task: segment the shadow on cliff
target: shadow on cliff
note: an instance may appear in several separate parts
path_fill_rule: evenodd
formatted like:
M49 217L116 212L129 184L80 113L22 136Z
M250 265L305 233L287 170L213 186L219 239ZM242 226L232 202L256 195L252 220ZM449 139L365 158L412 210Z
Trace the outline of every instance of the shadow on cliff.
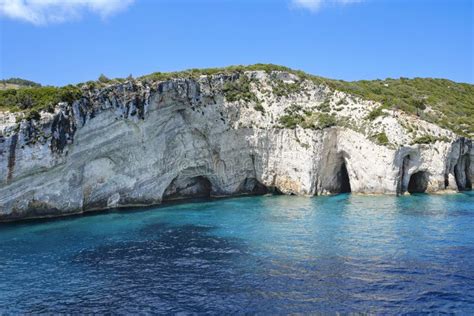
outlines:
M245 178L240 184L234 193L230 194L222 193L222 190L214 183L217 181L212 181L206 176L198 175L200 176L179 176L174 179L164 191L162 200L163 204L181 202L198 201L209 200L219 198L225 198L243 196L253 196L269 194L282 194L279 190L275 188L266 186L254 178Z

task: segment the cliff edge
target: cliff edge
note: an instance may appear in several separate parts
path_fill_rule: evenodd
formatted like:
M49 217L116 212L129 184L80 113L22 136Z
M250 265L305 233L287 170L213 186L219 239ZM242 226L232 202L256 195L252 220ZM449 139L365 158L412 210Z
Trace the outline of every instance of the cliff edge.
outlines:
M101 84L85 84L77 88L80 92L48 108L32 112L3 110L0 114L0 221L74 214L111 208L152 205L172 200L196 197L214 197L275 192L308 196L348 192L370 194L399 194L425 192L452 192L472 189L474 149L469 131L473 118L468 116L462 132L451 127L451 122L443 124L425 118L442 117L442 113L430 104L428 99L412 113L377 99L372 100L341 86L340 82L329 81L281 68L260 70L256 67L213 72L208 74L196 73L166 77L161 74ZM380 82L381 87L391 82Z

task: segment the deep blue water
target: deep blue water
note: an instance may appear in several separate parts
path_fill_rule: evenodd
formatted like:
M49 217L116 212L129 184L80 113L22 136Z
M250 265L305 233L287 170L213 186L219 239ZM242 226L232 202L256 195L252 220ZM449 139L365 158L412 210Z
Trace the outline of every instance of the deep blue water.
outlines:
M49 221L0 225L0 313L156 313L252 313L277 314L319 312L417 313L421 312L474 313L474 193L447 195L424 195L400 197L383 196L377 197L345 195L309 198L281 196L250 197L176 205L138 211L117 212Z

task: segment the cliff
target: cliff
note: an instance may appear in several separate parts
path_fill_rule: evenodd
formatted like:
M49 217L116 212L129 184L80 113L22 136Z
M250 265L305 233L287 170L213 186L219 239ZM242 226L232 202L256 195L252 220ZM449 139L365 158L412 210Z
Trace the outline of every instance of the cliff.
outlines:
M0 111L0 221L74 214L111 208L159 204L165 201L195 197L216 197L273 192L308 196L348 192L370 194L400 194L419 192L452 192L472 189L474 149L468 135L459 136L453 130L427 121L418 115L363 98L322 80L311 78L299 72L251 69L242 71L216 71L211 74L169 77L151 76L98 86L82 85L79 96L33 116L20 112ZM436 109L428 106L421 110L435 116Z

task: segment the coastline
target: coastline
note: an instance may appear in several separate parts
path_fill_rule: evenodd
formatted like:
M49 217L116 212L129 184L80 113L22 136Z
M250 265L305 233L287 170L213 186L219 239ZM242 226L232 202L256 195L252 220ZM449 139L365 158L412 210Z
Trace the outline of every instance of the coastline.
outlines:
M37 216L0 220L0 227L3 225L31 223L66 219L87 216L93 216L110 213L131 212L141 212L153 209L157 209L174 205L182 205L205 202L212 202L231 199L235 199L249 197L263 197L276 196L299 197L311 199L316 199L322 197L335 197L342 194L328 194L316 196L304 195L297 195L275 194L268 193L268 194L259 195L251 194L244 194L229 196L214 196L207 198L200 198L178 199L156 204L137 204L123 205L107 208L98 208L82 211L64 214ZM381 194L371 193L343 193L346 195L352 195L362 197L378 197L389 196L398 198L405 197L410 197L412 194L407 193L403 195L389 194L379 193ZM446 190L427 193L418 193L414 196L435 196L463 194L467 192L474 192L472 191L461 191Z

